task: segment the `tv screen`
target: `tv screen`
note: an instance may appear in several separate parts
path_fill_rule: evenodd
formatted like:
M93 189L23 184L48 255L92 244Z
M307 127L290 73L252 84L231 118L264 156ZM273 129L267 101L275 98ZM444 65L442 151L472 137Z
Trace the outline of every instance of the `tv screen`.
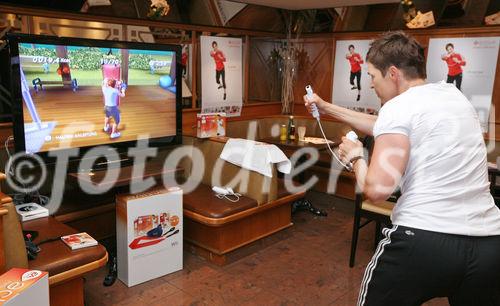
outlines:
M134 145L138 139L149 139L153 145L181 143L181 86L180 75L177 71L180 67L180 46L123 42L18 35L9 37L13 75L14 102L13 107L16 151L25 151L29 153L45 153L51 150L65 148L88 148L100 145L110 145L116 147L126 147Z

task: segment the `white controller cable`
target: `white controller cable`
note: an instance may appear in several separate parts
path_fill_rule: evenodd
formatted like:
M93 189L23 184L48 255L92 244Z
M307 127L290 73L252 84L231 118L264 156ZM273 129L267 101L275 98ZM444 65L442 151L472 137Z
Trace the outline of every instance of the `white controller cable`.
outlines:
M347 164L343 163L337 155L332 149L322 127L321 121L320 118L319 111L315 103L311 103L311 110L312 116L316 119L318 123L323 137L332 156L333 155L334 156L338 163L342 165L344 167L349 171L353 171L353 166L350 162ZM305 87L306 93L306 95L309 101L313 98L313 90L310 84ZM355 132L351 131L345 135L350 140L354 142L358 139L358 138Z
M327 138L324 132L321 123L321 121L318 116L316 119L317 120L322 134L324 138L328 148L331 153L331 155L333 155L339 164L340 164L348 170L350 171L352 170L352 166L351 165L347 165L341 161L339 157L337 155L332 149L329 143L330 142Z
M239 193L234 192L231 188L227 187L226 188L222 187L215 186L211 189L215 192L215 196L220 199L225 199L229 201L234 203L239 201L241 194ZM230 196L236 197L234 199L230 198Z

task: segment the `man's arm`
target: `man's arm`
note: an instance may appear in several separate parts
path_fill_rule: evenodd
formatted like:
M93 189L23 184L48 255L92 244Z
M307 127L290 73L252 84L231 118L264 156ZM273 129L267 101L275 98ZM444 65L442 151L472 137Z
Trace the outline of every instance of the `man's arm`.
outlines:
M399 183L402 176L405 171L408 161L410 149L410 142L408 136L401 134L382 134L376 138L374 148L369 167L367 165L366 161L362 160L355 162L354 167L357 182L364 194L366 199L373 203L378 203L386 200L395 190Z
M321 113L330 116L348 124L354 128L361 131L365 134L369 135L373 135L373 127L377 118L377 116L354 111L325 101L315 94L313 94L313 97L310 102L305 95L304 97L305 105L310 111L311 103L315 103Z

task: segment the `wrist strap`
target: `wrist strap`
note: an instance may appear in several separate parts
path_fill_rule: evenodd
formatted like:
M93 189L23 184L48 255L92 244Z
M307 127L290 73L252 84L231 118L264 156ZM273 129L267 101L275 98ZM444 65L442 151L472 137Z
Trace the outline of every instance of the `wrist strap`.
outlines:
M355 162L361 159L363 159L363 156L356 156L350 159L350 163L354 166Z

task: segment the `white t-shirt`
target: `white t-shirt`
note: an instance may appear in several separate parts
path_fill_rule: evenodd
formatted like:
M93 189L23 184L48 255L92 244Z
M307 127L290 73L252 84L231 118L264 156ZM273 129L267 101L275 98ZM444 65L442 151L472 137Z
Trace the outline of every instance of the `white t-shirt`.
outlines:
M102 89L102 90L104 97L104 105L110 107L119 105L118 104L118 98L120 94L119 90L115 88L107 86L103 86Z
M472 105L467 99L454 85L442 82L412 87L405 92L385 103L381 109L373 130L374 137L389 133L404 134L410 138L410 151L408 163L400 183L402 196L398 200L391 217L394 224L438 232L474 236L500 235L500 211L495 205L489 189L486 154L486 150L478 117Z

